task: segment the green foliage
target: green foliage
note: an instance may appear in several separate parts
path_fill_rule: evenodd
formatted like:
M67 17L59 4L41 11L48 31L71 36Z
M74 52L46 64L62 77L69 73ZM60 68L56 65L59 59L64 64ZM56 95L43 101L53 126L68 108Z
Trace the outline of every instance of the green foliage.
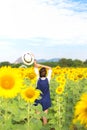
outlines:
M61 67L87 67L87 60L83 62L83 61L76 59L75 60L63 58L58 61L56 62L44 62L44 64L52 67L60 66ZM41 64L43 64L42 62Z
M10 62L6 61L0 63L0 67L5 66L9 66L10 64Z
M42 109L41 105L35 106L33 105L35 104L29 104L22 99L19 94L17 97L16 97L12 99L8 99L0 98L0 129L3 130L42 130L49 130L53 128L53 130L76 130L74 129L81 130L87 130L78 122L74 125L72 122L74 115L74 111L75 105L79 100L82 93L87 92L87 80L86 78L80 79L76 81L71 80L66 76L66 82L64 90L65 91L61 94L57 94L55 91L59 84L55 81L57 75L55 75L52 79L50 83L50 90L52 105L49 109L49 111L47 115L42 111ZM42 125L42 121L41 119L44 115L48 120L48 124L44 126ZM26 86L30 85L31 81L29 79L25 78L24 80L24 84L28 85ZM37 116L36 111L40 112L40 114L38 114Z
M87 130L80 124L79 123L74 125L72 122L72 121L74 117L74 111L75 105L79 100L82 93L87 92L87 79L84 79L76 81L76 82L67 78L67 81L65 85L65 89L63 93L60 95L61 94L56 94L55 91L56 88L58 84L59 83L55 82L56 75L51 82L50 88L51 92L52 106L49 111L49 122L48 122L50 127L53 128L55 128L55 130Z
M0 129L3 130L22 130L20 129L29 130L40 130L41 126L42 128L42 124L41 120L38 120L43 116L45 115L43 114L41 106L37 105L39 106L34 106L33 104L29 104L23 100L19 95L18 97L17 97L13 99L6 99L0 98ZM38 111L42 114L39 114L37 117L36 111Z
M58 61L54 62L50 61L48 62L44 62L44 65L47 65L53 67L59 66L62 67L87 67L87 60L83 61L76 59L74 60L70 59L62 58ZM2 62L0 63L0 67L4 66L8 66L8 65L14 68L18 68L23 64L21 63L16 64L12 63L11 63L7 61ZM32 65L31 66L27 66L27 67L31 67ZM41 64L43 64L42 62Z

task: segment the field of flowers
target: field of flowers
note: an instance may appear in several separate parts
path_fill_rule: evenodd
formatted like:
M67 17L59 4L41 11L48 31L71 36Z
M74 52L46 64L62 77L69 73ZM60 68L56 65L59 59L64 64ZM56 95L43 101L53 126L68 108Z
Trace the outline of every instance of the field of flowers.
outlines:
M50 84L50 92L52 104L52 106L50 107L48 115L44 114L40 105L36 106L34 104L35 99L40 98L40 93L41 92L36 89L36 76L33 67L27 68L11 68L10 66L6 67L6 66L0 68L0 130L87 130L87 68L62 68L58 66L54 68L52 68L52 76ZM48 124L44 126L42 124L42 119L41 121L42 116L46 116L48 119ZM40 114L36 115L36 111L40 111Z

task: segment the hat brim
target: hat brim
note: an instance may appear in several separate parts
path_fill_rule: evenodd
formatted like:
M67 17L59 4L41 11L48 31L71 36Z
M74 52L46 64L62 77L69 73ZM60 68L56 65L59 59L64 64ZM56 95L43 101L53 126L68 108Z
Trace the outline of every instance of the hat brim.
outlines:
M25 65L32 65L34 61L34 57L31 55L33 54L27 53L28 54L31 56L31 61L27 61L25 58L25 54L26 55L25 53L22 57L22 60Z

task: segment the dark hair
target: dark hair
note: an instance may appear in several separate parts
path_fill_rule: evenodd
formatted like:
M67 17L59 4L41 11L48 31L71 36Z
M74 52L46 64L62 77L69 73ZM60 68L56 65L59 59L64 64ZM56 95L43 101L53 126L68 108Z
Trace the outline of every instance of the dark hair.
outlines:
M42 67L39 71L40 78L41 77L46 77L47 72L45 67Z

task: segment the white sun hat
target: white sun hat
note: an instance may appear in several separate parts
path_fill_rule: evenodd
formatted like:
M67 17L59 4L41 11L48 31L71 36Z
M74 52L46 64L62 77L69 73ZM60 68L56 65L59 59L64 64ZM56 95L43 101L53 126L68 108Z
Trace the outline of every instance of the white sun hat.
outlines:
M34 60L34 55L33 57L32 53L28 52L29 53L25 53L22 57L22 60L25 65L29 65L33 64Z

